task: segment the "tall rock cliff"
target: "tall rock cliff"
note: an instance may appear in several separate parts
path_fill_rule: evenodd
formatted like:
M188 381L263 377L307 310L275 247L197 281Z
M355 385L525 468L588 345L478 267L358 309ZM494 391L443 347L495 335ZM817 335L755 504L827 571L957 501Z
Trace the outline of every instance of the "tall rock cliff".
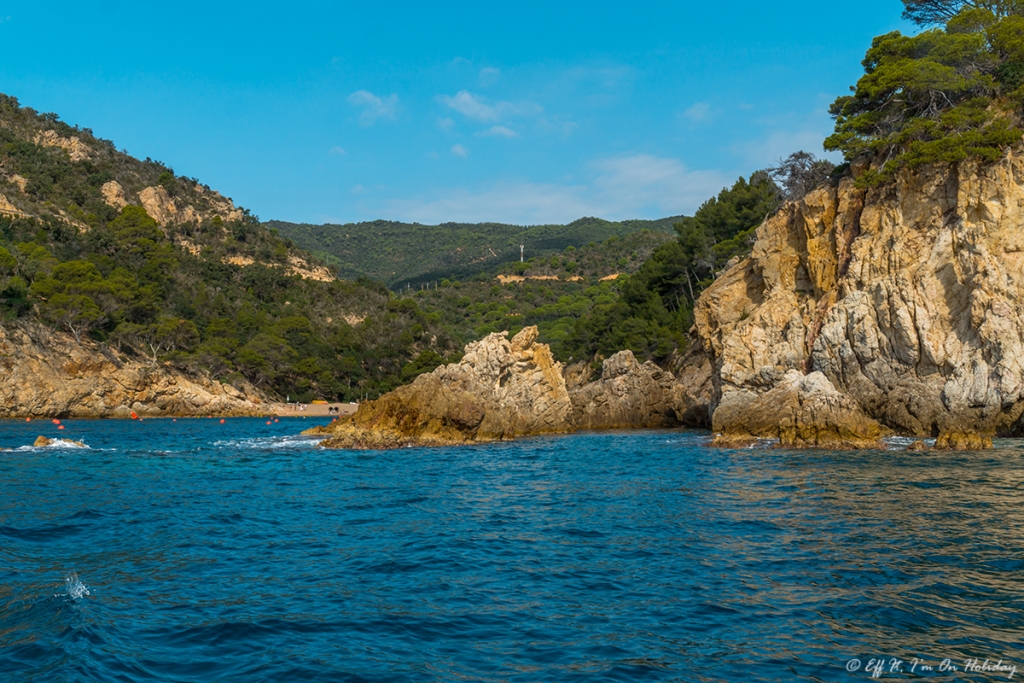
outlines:
M1021 432L1024 396L1024 160L1011 153L995 164L966 162L902 173L892 185L869 189L856 188L854 179L863 167L785 207L759 227L751 256L728 270L697 300L694 331L714 366L713 428L727 441L730 437L776 436L795 444L804 438L785 434L778 425L794 421L808 393L794 377L820 372L814 390L838 396L812 424L809 444L839 442L858 445L874 442L887 428L906 434L939 437L938 446L983 446L993 434ZM789 392L796 400L780 402L762 399L775 391Z

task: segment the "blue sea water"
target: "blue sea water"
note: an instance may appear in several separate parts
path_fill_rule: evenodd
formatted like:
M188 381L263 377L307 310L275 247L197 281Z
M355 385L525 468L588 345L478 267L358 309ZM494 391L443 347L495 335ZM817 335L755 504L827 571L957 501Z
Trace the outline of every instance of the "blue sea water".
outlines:
M0 681L839 681L922 678L938 681L1021 680L1024 669L1024 443L1005 441L994 451L975 453L850 452L710 449L705 434L682 431L609 432L534 439L476 447L372 452L323 451L296 434L314 420L183 420L67 421L61 433L48 421L1 422L0 463ZM89 448L29 447L37 434L82 439ZM1020 672L970 670L974 667L1019 666Z

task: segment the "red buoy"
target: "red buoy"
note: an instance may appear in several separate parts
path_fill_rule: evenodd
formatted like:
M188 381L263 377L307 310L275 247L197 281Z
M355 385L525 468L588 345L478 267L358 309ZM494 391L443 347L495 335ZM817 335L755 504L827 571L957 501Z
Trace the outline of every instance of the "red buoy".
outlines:
M138 419L138 416L136 412L134 411L132 411L130 415L131 415L131 419L136 420Z
M58 428L58 430L63 430L65 428L64 425L59 425Z

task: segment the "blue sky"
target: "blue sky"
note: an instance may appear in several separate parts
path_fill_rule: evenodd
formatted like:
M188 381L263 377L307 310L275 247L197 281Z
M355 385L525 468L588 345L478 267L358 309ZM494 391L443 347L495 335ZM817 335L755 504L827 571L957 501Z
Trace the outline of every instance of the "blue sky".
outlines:
M0 4L0 89L39 111L53 111L142 158L152 157L221 191L262 218L310 222L346 222L380 218L433 223L448 221L565 222L589 214L611 219L652 218L691 212L721 187L798 149L821 153L821 141L832 127L826 107L861 75L860 61L873 36L895 29L907 30L898 0L827 3L798 0L785 3L601 2L432 3L212 2L139 3L122 0Z

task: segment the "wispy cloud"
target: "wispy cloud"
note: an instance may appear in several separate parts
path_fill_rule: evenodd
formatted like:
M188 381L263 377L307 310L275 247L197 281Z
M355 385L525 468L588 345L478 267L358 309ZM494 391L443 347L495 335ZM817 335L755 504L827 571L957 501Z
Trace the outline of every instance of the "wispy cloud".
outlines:
M469 154L469 150L461 144L454 144L450 149L451 153L454 155L462 158L466 158Z
M455 121L449 117L443 117L438 120L438 127L445 131L451 130L455 125Z
M708 118L710 111L710 107L708 103L704 102L697 102L682 112L682 116L692 122L696 123L701 122Z
M334 146L329 149L328 153L331 155L339 155L339 156L347 154L346 150L339 146Z
M730 180L718 171L691 170L675 159L639 154L630 156L601 159L592 164L590 177L580 182L557 183L503 182L479 189L453 188L441 191L435 199L395 199L385 203L379 211L400 220L436 223L447 221L499 221L520 224L535 224L571 221L583 216L601 216L609 219L652 218L692 212L706 199L720 191Z
M518 137L518 133L515 131L505 126L499 125L495 125L486 130L477 133L478 136L496 136L508 138L514 138Z
M496 68L486 67L479 70L479 80L481 85L486 87L494 84L500 79L501 71Z
M361 107L362 111L359 118L361 124L367 126L371 125L379 118L394 120L397 114L399 99L397 95L393 94L385 98L381 98L366 90L360 90L351 94L348 98L348 102L354 106Z
M488 100L464 90L453 96L440 95L437 100L470 119L485 122L496 122L505 117L519 115L536 115L544 110L537 103L523 102L517 103L502 101L492 103Z

